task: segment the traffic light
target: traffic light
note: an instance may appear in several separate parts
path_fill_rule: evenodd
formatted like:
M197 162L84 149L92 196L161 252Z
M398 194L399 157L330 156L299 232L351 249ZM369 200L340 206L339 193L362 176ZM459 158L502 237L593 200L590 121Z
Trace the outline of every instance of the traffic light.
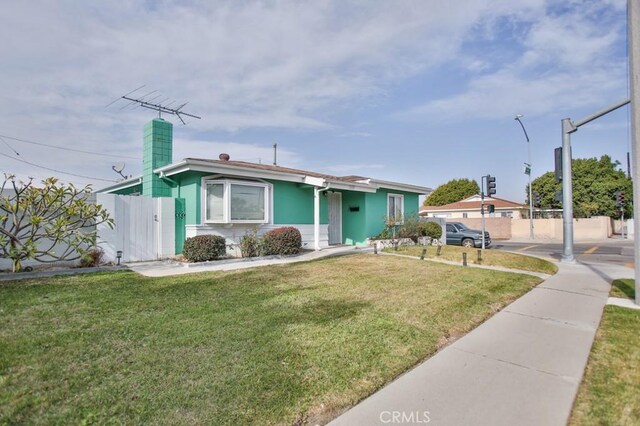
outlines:
M495 212L495 205L493 204L487 204L487 212L490 213L490 214Z
M554 170L556 182L561 182L562 180L563 169L562 164L562 147L555 148L554 155L555 165Z
M533 192L533 205L536 207L540 207L541 205L541 198L539 192Z
M490 197L495 194L496 194L496 179L494 176L488 175L486 176L487 188L487 195Z
M616 195L616 206L619 207L623 207L625 204L625 195L624 191L617 191L615 195Z

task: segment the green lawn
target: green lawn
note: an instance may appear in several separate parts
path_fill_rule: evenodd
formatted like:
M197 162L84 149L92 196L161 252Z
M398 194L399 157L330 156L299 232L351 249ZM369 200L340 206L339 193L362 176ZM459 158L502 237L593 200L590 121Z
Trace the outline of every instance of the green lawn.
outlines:
M541 281L537 277L461 267L387 256L355 255L312 262L268 267L232 273L202 273L163 278L146 278L131 272L105 273L0 284L0 424L31 423L41 424L62 423L288 424L322 422L368 395L431 354L452 338L462 335Z
M436 256L437 247L428 245L426 258L432 258L458 262L462 262L462 253L467 253L467 262L470 264L478 264L502 267L551 274L557 273L557 266L551 262L546 260L523 255L490 249L482 250L482 261L478 262L477 254L479 249L467 248L456 246L447 245L442 247L440 256ZM400 246L397 251L392 248L387 248L383 250L386 252L414 256L421 256L424 246Z
M640 337L640 311L613 306L606 306L590 356L588 365L574 407L570 424L575 425L640 425ZM611 296L634 298L634 279L614 280Z
M613 297L635 299L635 281L632 279L621 279L613 281L610 296Z

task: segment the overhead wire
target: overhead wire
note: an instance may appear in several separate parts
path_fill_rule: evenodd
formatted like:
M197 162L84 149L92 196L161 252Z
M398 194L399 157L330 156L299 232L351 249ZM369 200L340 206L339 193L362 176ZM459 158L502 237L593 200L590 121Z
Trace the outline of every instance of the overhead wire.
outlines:
M140 158L130 156L111 154L102 153L93 151L83 150L72 148L62 147L54 145L14 137L0 134L0 138L5 138L19 142L25 143L57 149L62 150L87 154L99 156L109 157L116 158L124 158L129 159L140 160ZM16 152L12 147L11 149Z
M113 180L84 175L73 173L51 168L44 166L19 158L13 157L4 153L0 153L0 155L14 160L20 162L39 168L50 171L67 175L98 181L101 181L113 183L118 182L115 180Z

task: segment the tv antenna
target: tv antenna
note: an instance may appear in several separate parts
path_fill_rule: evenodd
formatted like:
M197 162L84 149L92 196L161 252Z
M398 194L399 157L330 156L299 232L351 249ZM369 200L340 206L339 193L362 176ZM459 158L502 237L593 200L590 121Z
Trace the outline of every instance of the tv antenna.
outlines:
M177 116L184 126L186 123L182 116L198 119L201 119L201 117L182 111L182 110L188 103L188 101L176 107L171 107L176 101L170 101L169 97L162 99L163 95L154 90L145 94L140 97L132 97L131 95L147 85L144 85L116 99L107 105L106 108L122 99L129 101L129 103L121 108L122 109L126 108L132 105L136 105L145 108L157 111L158 113L158 117L161 118L163 113ZM153 98L149 96L154 95Z
M112 170L119 174L123 177L122 178L126 180L128 178L121 172L123 171L125 167L125 163L123 162L119 162L114 165L112 165Z

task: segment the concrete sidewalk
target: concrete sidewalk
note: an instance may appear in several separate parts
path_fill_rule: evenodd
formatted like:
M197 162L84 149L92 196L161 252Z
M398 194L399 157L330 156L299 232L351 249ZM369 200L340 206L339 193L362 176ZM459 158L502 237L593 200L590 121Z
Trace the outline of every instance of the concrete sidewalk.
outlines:
M334 425L417 424L444 425L565 425L569 417L609 292L611 280L633 276L633 270L612 265L594 264L559 264L559 272L507 307L479 327L357 405L329 424Z
M302 262L337 256L367 252L374 250L368 247L364 248L359 248L352 246L338 246L323 249L319 251L312 251L294 256L274 256L253 258L231 259L189 264L185 264L174 261L159 261L128 263L126 266L130 269L145 276L154 277L160 277L209 271L229 271L246 269L272 265L284 264Z

